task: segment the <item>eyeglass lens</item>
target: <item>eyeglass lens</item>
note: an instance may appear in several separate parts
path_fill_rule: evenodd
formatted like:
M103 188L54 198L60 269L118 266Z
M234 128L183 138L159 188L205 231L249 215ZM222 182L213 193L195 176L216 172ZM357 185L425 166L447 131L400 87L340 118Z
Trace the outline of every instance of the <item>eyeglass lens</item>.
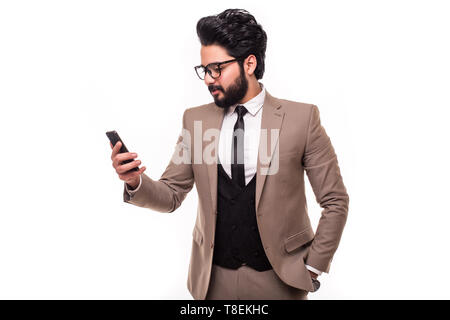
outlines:
M207 66L206 68L202 67L196 68L197 73L199 77L203 80L205 78L206 72L207 67L212 78L216 78L220 76L220 68L216 65L210 65L212 66Z

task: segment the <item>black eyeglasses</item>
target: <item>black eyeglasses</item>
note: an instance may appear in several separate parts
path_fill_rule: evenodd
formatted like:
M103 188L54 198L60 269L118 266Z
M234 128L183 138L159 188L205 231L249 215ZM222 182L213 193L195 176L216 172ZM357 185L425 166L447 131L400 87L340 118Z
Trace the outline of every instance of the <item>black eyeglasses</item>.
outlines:
M208 64L206 67L202 65L196 66L194 68L198 76L201 80L204 80L206 73L206 72L214 79L216 79L220 77L222 68L221 69L221 65L232 62L242 60L242 58L237 58L235 59L229 60L221 62L216 62Z

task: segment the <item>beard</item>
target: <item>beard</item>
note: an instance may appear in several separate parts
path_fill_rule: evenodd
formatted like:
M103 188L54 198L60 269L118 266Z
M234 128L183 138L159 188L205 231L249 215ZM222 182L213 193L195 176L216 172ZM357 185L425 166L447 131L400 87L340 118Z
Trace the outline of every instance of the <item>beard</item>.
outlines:
M223 92L223 97L219 100L218 95L214 96L214 101L217 106L221 108L227 108L237 103L244 98L248 90L248 82L245 76L244 72L243 67L240 66L240 74L238 78L231 84L227 90L225 90L220 86L215 86L211 85L207 87L212 93L215 89L219 90Z

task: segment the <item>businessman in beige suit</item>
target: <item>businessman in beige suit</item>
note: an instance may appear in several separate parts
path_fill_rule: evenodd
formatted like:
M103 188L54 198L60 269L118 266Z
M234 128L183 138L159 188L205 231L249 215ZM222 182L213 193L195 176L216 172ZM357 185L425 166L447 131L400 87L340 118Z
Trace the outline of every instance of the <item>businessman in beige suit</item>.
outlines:
M196 26L201 45L201 65L194 67L198 77L203 80L214 98L214 102L184 110L182 129L170 162L159 180L154 180L145 174L145 166L134 172L129 169L140 166L140 161L121 164L124 160L135 159L138 155L131 153L119 153L120 142L113 147L111 158L119 178L125 182L123 196L125 202L160 212L172 212L179 207L195 183L199 200L193 238L187 286L194 299L307 299L307 293L317 291L319 283L317 277L323 272L329 272L331 261L338 247L347 217L349 198L341 176L335 151L320 121L319 111L316 105L279 99L271 95L260 81L264 72L264 62L267 36L254 17L244 10L228 9L218 15L201 18ZM313 230L308 216L304 184L305 170L318 203L323 208L317 230Z

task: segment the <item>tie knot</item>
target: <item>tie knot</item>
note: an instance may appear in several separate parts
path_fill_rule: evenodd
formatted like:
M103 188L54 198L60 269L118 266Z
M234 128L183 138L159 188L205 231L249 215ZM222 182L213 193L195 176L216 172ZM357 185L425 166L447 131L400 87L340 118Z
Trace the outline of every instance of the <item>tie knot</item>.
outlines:
M239 105L235 108L235 112L237 112L238 116L238 118L242 118L248 111L243 105Z

